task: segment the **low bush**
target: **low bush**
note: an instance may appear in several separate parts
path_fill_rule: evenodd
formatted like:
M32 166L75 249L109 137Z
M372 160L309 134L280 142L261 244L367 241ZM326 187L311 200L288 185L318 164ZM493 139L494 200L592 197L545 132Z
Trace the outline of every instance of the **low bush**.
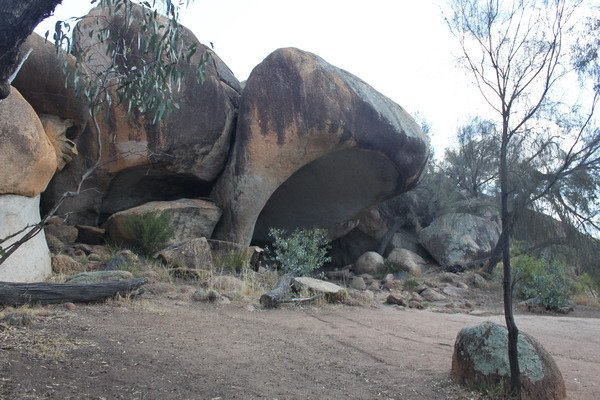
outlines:
M271 229L268 234L274 241L269 251L272 258L280 265L283 272L288 273L292 273L298 276L309 275L324 265L331 258L327 255L328 245L328 236L326 231L322 229L312 229L296 230L289 234L279 229Z
M539 259L526 255L513 258L513 268L516 285L516 296L523 299L533 299L538 304L549 310L558 310L568 305L572 290L573 283L566 271L564 266L556 263L547 264L544 260Z
M172 230L169 223L169 215L157 212L129 216L126 222L126 226L136 238L136 248L144 254L151 255L167 246L168 241L172 235Z

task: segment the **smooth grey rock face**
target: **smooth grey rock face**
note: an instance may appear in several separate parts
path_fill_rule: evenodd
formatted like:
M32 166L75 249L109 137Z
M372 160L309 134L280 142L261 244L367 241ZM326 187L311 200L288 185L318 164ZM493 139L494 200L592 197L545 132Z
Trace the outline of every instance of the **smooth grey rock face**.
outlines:
M353 271L357 274L375 274L379 272L383 269L384 265L384 260L382 256L375 252L366 252L358 258L354 266Z
M306 227L333 228L356 218L358 213L386 198L407 190L415 185L429 155L428 141L416 122L400 107L359 79L312 54L292 47L275 51L254 69L242 94L234 150L213 192L216 202L225 212L216 230L216 238L248 244L253 237L259 242L271 226L289 230Z
M52 273L51 260L50 254L44 233L41 232L23 245L0 266L0 281L9 282L35 282L42 281ZM0 195L0 234L2 238L15 233L28 225L40 222L39 203L40 197L29 197L13 195ZM7 241L7 246L23 236L19 235Z
M436 260L440 265L447 266L461 265L488 256L496 245L500 234L500 229L496 223L485 218L465 213L448 213L437 218L419 233L420 242Z

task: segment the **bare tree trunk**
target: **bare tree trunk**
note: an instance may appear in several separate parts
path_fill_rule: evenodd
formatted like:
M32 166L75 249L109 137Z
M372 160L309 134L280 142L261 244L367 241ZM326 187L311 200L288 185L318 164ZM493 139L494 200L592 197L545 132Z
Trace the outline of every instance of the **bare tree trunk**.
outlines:
M503 298L505 319L508 332L508 356L511 376L510 377L510 394L518 400L521 400L520 368L519 369L518 350L517 345L519 332L514 319L512 299L513 300L512 282L510 256L510 230L512 226L508 206L509 197L508 178L507 158L509 137L507 120L503 124L503 129L500 160L500 165L501 207L502 230L501 239L502 258L503 264Z
M20 49L22 44L40 22L51 15L56 6L62 2L62 0L2 0L0 3L0 100L5 99L10 94L10 79L20 64L20 60L24 55L20 54Z
M290 292L291 286L292 281L295 275L291 273L286 274L281 276L278 281L275 287L270 291L266 293L261 296L260 301L261 305L266 308L272 308L276 307L281 300Z
M125 295L137 289L148 282L147 278L136 279L94 284L69 284L33 283L14 283L0 282L0 305L20 306L26 304L53 304L69 302L95 302L107 299L115 296L119 294Z

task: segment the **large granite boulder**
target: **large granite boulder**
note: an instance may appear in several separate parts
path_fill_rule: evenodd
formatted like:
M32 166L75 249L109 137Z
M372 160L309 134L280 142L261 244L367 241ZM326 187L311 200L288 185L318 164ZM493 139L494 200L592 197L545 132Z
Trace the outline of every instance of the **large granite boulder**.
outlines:
M396 248L390 252L386 259L390 263L395 265L404 271L414 276L420 276L424 268L428 265L427 261L417 254L409 250L402 248Z
M89 119L88 102L83 96L77 95L73 85L64 85L67 79L66 72L60 65L65 61L70 68L74 68L76 62L73 56L63 53L59 56L53 43L33 32L23 44L23 49L32 49L31 53L13 82L13 86L17 88L38 114L46 114L53 115L69 122L67 138L73 140L81 134L87 125Z
M196 51L188 61L180 61L176 68L184 74L179 91L172 95L179 107L154 126L146 114L128 111L126 105L116 102L98 114L99 135L91 122L75 142L80 155L56 175L42 199L43 209L48 210L65 191L74 190L86 170L93 165L98 156L98 136L101 141L101 165L84 185L85 192L75 200L67 199L58 211L60 215L69 215L71 223L90 225L102 224L114 213L154 201L168 201L184 198L205 197L209 195L214 181L225 165L235 125L240 89L239 83L217 54L199 42L188 29L180 26L182 46L196 46ZM110 13L105 9L96 7L78 23L73 39L75 55L86 51L85 68L94 71L100 71L109 65L105 55L107 42L99 43L96 35L88 35L93 31L97 33L106 24L110 24L122 39L135 43L138 34L147 34L140 31L143 7L133 5L134 17L129 26L124 22L122 11ZM211 57L205 68L205 81L201 84L197 79L198 66L207 53ZM147 55L134 48L126 62L131 66ZM43 112L66 118L51 111L42 110Z
M175 244L183 241L200 237L210 237L217 222L221 215L221 210L212 203L208 201L197 199L181 199L176 201L166 202L152 202L113 214L107 221L107 234L113 243L137 245L137 239L130 223L132 216L141 216L153 214L162 214L167 216L169 226L172 233L166 244Z
M510 381L510 373L507 350L508 336L506 327L489 322L485 322L477 326L464 328L459 332L454 347L451 373L454 379L471 387L486 387L501 384L505 384ZM551 355L537 341L527 334L520 332L518 339L518 350L521 375L522 395L522 400L560 400L566 398L566 390L562 375Z
M57 168L57 162L55 150L47 136L37 115L33 109L17 90L13 88L9 96L0 103L0 194L11 194L34 197L44 191Z
M173 99L179 106L159 124L153 125L150 117L129 112L125 104L115 104L99 121L103 146L102 161L110 161L104 168L111 173L118 172L130 167L151 164L159 164L172 172L190 174L206 181L214 180L225 164L235 124L235 117L240 89L239 83L230 70L214 52L199 42L190 30L180 25L182 48L197 47L189 62L181 60L176 67L184 74L180 90L173 94ZM113 32L119 32L119 40L136 44L138 35L151 35L142 30L143 13L152 11L133 4L133 18L129 26L123 13L124 6L117 12L101 6L94 8L78 24L74 32L74 54L85 54L85 65L92 71L103 71L113 63L106 55L107 47L116 44L98 40L97 33L108 24ZM148 54L134 45L124 62L130 67L138 65L142 59L148 60ZM87 140L80 145L89 153L95 154L96 132L90 129ZM205 69L205 82L199 83L197 77L198 66L207 52L211 57ZM168 25L167 19L159 16L158 24Z
M421 230L419 234L419 240L423 246L440 265L447 266L463 265L489 256L498 242L500 231L498 224L486 218L464 213L448 213L437 218L427 227Z
M0 267L0 282L33 282L42 281L52 273L51 259L45 235L40 233L25 243L8 258ZM0 239L19 232L28 225L40 223L39 202L39 196L31 197L12 195L0 195ZM24 234L20 234L4 243L3 248L21 238ZM14 96L18 92L12 88L10 96Z
M390 196L408 190L416 184L428 157L428 142L416 122L399 106L350 73L335 67L313 54L292 48L283 48L275 51L253 70L243 91L233 153L213 192L218 205L224 210L224 215L215 232L217 238L248 244L254 236L255 241L267 240L268 229L272 227L290 230L297 228L316 227L328 228L356 218L359 212Z

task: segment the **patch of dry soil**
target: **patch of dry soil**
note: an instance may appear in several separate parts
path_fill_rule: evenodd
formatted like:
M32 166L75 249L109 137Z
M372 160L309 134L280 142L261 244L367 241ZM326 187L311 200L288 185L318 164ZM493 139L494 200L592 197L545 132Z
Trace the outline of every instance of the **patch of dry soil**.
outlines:
M452 383L448 378L455 336L462 327L489 319L501 322L501 316L487 317L408 310L404 311L385 306L378 309L328 305L321 307L309 306L263 311L236 304L217 306L209 304L160 299L129 301L122 305L106 304L76 307L72 312L57 308L37 316L32 326L25 328L4 328L0 337L0 399L401 399L476 399L480 397ZM564 376L570 399L600 399L600 319L519 315L516 320L520 328L538 338L555 358Z

